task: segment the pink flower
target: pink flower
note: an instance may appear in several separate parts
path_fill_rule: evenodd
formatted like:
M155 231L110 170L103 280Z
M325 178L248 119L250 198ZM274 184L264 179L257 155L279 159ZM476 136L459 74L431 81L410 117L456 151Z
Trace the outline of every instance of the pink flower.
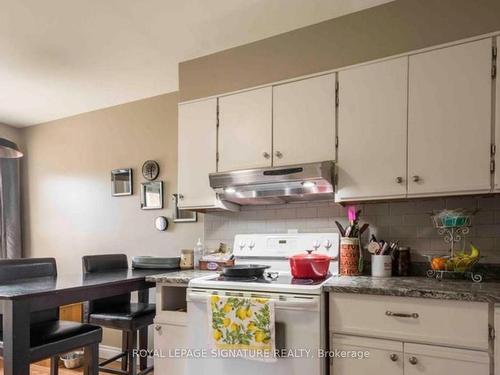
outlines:
M355 206L349 206L348 209L348 220L351 222L356 220L356 210Z

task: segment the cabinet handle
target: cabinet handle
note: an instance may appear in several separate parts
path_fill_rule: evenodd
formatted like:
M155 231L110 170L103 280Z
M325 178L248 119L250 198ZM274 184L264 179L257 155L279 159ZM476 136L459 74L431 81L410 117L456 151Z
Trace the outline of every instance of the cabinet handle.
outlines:
M182 194L178 194L178 198L181 200L185 198L184 197Z
M403 178L401 177L396 177L396 183L401 184L403 182Z
M418 182L420 181L420 177L417 175L413 176L412 177L413 182Z
M270 154L267 152L263 152L263 157L267 159L271 158L270 157Z
M386 311L385 314L387 316L397 317L404 318L412 318L417 319L419 318L419 314L417 313L399 313L390 311Z
M416 365L418 363L418 359L416 357L412 356L413 357L409 357L409 363L412 365Z
M283 156L283 155L280 151L276 151L275 154L276 157L278 158L282 158Z
M395 362L399 359L398 355L393 353L393 354L390 355L390 360L394 362Z
M160 331L161 329L161 325L155 325L154 329L157 331Z

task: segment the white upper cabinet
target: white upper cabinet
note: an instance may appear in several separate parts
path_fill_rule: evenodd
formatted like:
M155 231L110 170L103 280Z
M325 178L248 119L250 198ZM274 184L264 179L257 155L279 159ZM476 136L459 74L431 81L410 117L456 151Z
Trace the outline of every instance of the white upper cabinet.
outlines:
M335 73L275 86L273 90L273 138L274 144L273 165L279 166L330 160L335 160L335 139L336 135L335 126L336 107L335 102Z
M491 97L491 38L410 56L409 63L408 156L408 196L418 196L473 193L490 191Z
M201 101L179 105L178 153L178 194L180 195L178 204L179 208L201 208L214 206L216 202L216 196L209 184L209 173L216 172L217 99L209 99Z
M336 200L341 201L404 197L406 193L406 153L407 131L407 86L408 58L404 57L363 66L339 72L339 94L338 135L339 139L338 154L338 183Z
M218 172L271 166L272 144L272 87L258 89L221 97L219 99L219 155Z
M495 153L495 164L496 168L494 182L494 190L498 192L500 189L500 170L497 169L500 168L500 79L498 76L498 70L500 58L497 55L496 60L497 58L496 87L496 103L495 107L496 109L495 120L496 118L495 127L495 147L498 149ZM496 37L497 46L500 46L500 37Z

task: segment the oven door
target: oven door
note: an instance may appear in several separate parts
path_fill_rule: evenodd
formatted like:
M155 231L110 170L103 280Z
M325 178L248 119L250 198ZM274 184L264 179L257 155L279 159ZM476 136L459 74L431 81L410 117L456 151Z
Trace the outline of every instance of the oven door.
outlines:
M324 315L324 301L322 295L302 295L282 293L248 292L216 290L197 288L189 288L187 294L188 328L188 336L189 348L199 352L204 349L209 353L202 359L189 358L187 362L188 375L232 375L236 374L241 375L322 375L326 374L326 359L318 357L318 352L326 346L326 331ZM281 350L285 349L289 355L280 357L276 362L263 362L254 360L235 358L219 358L211 357L208 338L209 333L208 308L207 304L208 296L215 293L219 295L269 298L275 300L276 349Z

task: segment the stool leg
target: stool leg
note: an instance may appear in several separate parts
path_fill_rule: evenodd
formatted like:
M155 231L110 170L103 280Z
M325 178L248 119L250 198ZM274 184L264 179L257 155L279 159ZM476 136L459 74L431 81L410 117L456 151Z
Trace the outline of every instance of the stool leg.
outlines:
M139 330L139 350L147 350L148 346L148 328L147 326ZM145 370L147 367L147 356L141 356L139 360L140 364L140 370Z
M129 337L129 332L125 331L122 331L122 352L126 353L121 359L121 370L123 371L127 371L128 357L128 353L127 353Z
M99 344L97 343L88 346L84 348L84 375L99 375Z
M136 357L133 352L135 348L136 350L137 344L137 331L131 331L133 332L129 332L129 340L127 349L128 361L128 365L129 367L128 371L128 375L137 375Z
M59 363L59 356L56 355L56 356L51 357L50 362L50 375L58 375Z

